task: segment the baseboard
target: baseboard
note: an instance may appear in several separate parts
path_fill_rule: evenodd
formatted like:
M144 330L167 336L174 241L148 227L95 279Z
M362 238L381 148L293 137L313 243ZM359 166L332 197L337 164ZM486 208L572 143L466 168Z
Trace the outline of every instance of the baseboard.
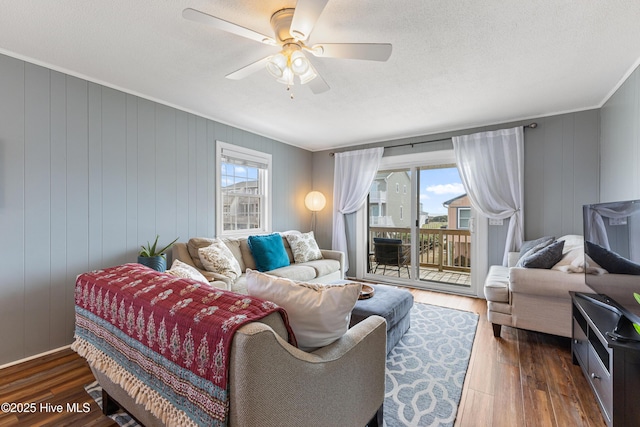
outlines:
M0 370L22 363L38 358L54 353L70 348L70 344L65 346L47 351L42 353L30 356L26 358L21 359L2 365L0 365Z

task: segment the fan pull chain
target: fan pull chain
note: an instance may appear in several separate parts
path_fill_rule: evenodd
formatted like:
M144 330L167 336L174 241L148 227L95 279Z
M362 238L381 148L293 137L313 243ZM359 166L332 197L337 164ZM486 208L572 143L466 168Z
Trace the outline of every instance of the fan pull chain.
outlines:
M291 85L287 85L287 91L291 92L290 93L290 99L293 100L294 98L293 90L292 92L290 86Z

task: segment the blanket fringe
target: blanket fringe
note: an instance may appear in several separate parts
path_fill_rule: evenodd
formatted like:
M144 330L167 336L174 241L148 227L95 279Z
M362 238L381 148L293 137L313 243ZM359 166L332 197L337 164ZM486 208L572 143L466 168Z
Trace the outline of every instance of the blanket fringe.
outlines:
M168 426L190 426L197 427L197 424L184 413L173 406L170 402L140 380L131 374L113 359L87 341L76 336L71 348L88 361L91 366L105 374L113 382L121 386L126 393L134 399L136 403L141 405Z

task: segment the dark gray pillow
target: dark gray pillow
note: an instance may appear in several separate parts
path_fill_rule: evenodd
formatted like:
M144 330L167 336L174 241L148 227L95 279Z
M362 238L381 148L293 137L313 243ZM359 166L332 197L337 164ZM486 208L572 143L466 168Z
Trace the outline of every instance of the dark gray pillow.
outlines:
M616 253L589 241L586 241L586 249L587 255L599 265L610 273L615 274L621 274L640 275L640 265L623 257Z
M522 263L522 267L529 268L550 269L562 259L565 240L560 241L556 241L538 251L531 255L525 257Z
M554 236L546 236L537 239L523 242L521 246L519 259L523 257L526 253L532 249L537 246L544 247L548 246L556 240Z

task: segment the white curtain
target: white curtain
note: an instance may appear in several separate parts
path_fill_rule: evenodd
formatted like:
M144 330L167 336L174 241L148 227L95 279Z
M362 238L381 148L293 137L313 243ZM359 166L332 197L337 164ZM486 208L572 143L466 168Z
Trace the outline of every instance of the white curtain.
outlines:
M345 272L349 268L345 222L344 215L353 213L360 209L366 201L371 185L378 170L379 164L385 148L379 147L370 149L352 151L335 154L334 186L333 195L333 224L332 249L345 252Z
M473 207L489 218L496 219L510 219L503 260L503 265L507 266L508 252L519 250L522 243L524 234L523 219L523 192L524 160L523 127L479 133L452 138L457 165L463 184Z
M584 218L585 223L585 228L588 234L584 238L609 250L611 249L609 242L606 228L603 217L618 219L626 218L640 211L640 204L629 201L627 202L621 202L616 205L604 206L592 205L587 210L587 214ZM630 228L636 225L632 223L626 225Z

